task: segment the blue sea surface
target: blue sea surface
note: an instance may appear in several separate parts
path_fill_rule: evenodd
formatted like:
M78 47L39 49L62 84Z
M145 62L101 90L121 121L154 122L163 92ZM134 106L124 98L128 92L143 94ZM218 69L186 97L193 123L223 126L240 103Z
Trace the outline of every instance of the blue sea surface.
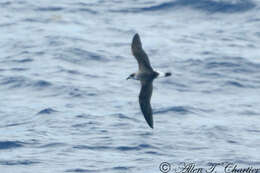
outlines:
M125 172L134 173L158 173L160 163L169 162L172 168L169 172L174 172L174 167L184 163L195 163L197 167L206 167L210 163L218 163L231 162L237 164L239 168L260 168L260 0L134 0L130 1L116 0L107 1L101 0L86 1L82 0L63 0L59 1L45 0L1 0L0 5L0 136L0 173L76 173L80 172L117 173ZM138 69L137 63L131 53L130 46L134 33L139 33L144 47L154 68L164 72L171 71L173 75L167 78L155 79L151 103L154 114L154 129L149 128L139 108L138 97L140 89L140 82L125 79Z

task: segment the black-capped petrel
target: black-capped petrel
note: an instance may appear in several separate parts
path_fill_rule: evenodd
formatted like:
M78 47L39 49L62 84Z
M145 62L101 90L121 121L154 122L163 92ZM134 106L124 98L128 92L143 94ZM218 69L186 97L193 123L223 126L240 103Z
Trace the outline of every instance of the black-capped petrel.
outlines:
M140 107L146 121L151 128L153 128L153 121L152 110L150 102L152 94L153 89L153 85L152 84L154 79L158 77L164 77L171 76L170 72L165 73L161 73L157 71L153 70L153 68L152 68L148 57L144 50L143 51L142 44L140 38L138 34L135 34L133 38L131 47L132 51L132 53L136 59L138 63L139 68L138 72L134 73L133 73L126 79L131 79L140 80L141 84L141 90L139 96L139 101Z

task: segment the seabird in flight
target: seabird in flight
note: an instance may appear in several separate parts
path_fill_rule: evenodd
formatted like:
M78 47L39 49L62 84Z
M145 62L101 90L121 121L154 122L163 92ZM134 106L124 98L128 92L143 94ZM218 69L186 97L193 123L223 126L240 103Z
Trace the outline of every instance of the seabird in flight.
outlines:
M140 80L141 84L141 90L139 96L139 101L140 107L146 121L151 128L153 128L153 121L152 110L150 102L152 94L153 89L153 85L152 84L154 79L158 77L164 77L171 76L170 72L165 73L161 73L156 71L152 68L148 57L144 50L143 51L142 44L140 38L138 34L135 34L133 38L131 47L132 53L136 59L138 63L139 68L138 72L134 73L133 73L126 79L131 79Z

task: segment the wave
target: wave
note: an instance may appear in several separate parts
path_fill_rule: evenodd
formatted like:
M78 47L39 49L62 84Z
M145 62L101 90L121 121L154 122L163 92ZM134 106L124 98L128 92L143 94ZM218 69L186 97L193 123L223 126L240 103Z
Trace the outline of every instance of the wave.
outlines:
M148 144L140 144L136 146L120 146L115 148L116 150L123 151L129 151L136 150L149 149L153 149L157 148L153 146Z
M244 12L252 9L256 7L256 4L250 0L238 0L235 2L220 0L219 1L213 0L177 0L175 1L165 2L151 6L148 7L136 8L125 9L117 11L112 11L115 12L135 12L133 13L140 12L148 12L173 10L174 9L183 8L187 7L193 9L211 13L233 13Z
M90 91L94 89L90 88L88 89L90 90L86 90L86 89L74 86L64 85L59 85L61 86L56 86L53 88L57 95L62 95L69 98L82 98L93 97L97 96L97 91Z
M35 9L35 11L51 12L55 12L60 11L65 9L61 7L43 7Z
M141 145L131 146L125 146L111 147L103 145L101 146L96 146L92 145L94 146L86 145L78 145L72 147L75 149L92 150L111 150L128 151L137 150L148 149L152 149L157 148L153 146L148 144L139 144Z
M42 110L37 113L38 115L43 114L51 114L57 112L57 111L51 108L46 108Z
M131 117L129 117L121 113L117 113L115 114L111 114L111 116L116 118L123 119L131 120L135 122L139 121L135 118Z
M0 141L0 150L7 149L16 148L23 147L23 144L25 143L18 141Z
M32 87L37 89L51 86L53 85L49 82L45 80L32 80L28 78L21 76L8 76L10 77L5 77L1 79L0 84L2 85L6 85L10 88L17 88ZM20 71L23 69L12 69L12 71Z
M40 146L39 148L47 148L52 147L56 148L61 146L65 146L68 144L64 143L54 142L55 143L51 143Z
M0 83L2 85L9 85L10 88L16 88L23 87L27 86L27 82L25 78L21 76L14 76L10 77L7 77L3 78L1 82Z
M17 160L19 161L13 160L7 160L5 161L1 160L0 163L0 165L6 165L10 166L19 165L30 165L39 163L41 162L29 160Z
M213 57L202 60L195 60L191 59L176 63L177 66L183 70L183 74L179 76L176 76L178 83L184 80L178 80L178 78L182 78L186 76L190 76L190 73L196 77L189 78L189 82L185 83L186 88L177 86L173 83L169 82L166 83L176 86L178 90L181 89L185 89L185 91L189 91L189 87L191 86L198 89L207 88L212 88L209 90L222 91L225 87L248 88L259 88L260 84L259 73L260 75L260 63L252 62L242 57L221 57L217 58Z
M128 167L120 166L116 166L118 167L113 167L112 170L123 171L129 170L130 169L135 167Z
M72 125L73 128L83 128L88 127L92 125L92 126L96 125L100 125L100 123L96 121L91 121L84 123L80 123Z
M231 72L240 73L247 73L260 72L260 64L251 62L246 59L247 58L237 57L225 57L221 58L210 58L206 59L203 61L205 69L211 70L214 69L219 69L226 70Z
M79 48L69 48L64 50L64 53L57 55L57 57L55 58L63 60L67 62L75 64L79 64L86 63L91 60L94 61L107 61L107 59L105 57L98 53L86 50Z
M81 173L92 172L100 172L96 170L85 169L79 168L75 168L77 169L69 169L64 172L77 172Z
M81 145L77 145L72 148L76 149L91 150L110 150L111 148L112 147L104 146L95 146Z
M154 114L161 114L171 112L175 112L181 114L187 114L192 112L189 107L179 106L175 106L167 108L166 108L154 111Z
M245 86L239 82L233 81L229 81L225 82L225 85L229 86L233 86L241 88L244 88Z
M13 62L22 63L32 62L34 60L31 58L25 58L23 59L13 60Z

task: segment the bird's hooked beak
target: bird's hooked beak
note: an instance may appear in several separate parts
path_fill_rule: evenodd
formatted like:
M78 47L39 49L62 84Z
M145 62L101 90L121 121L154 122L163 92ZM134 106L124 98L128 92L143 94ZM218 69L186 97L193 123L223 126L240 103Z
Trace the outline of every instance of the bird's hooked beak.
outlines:
M134 79L134 75L136 75L134 73L130 75L126 78L126 80L130 79Z
M130 76L125 79L127 80L132 78L131 74Z

